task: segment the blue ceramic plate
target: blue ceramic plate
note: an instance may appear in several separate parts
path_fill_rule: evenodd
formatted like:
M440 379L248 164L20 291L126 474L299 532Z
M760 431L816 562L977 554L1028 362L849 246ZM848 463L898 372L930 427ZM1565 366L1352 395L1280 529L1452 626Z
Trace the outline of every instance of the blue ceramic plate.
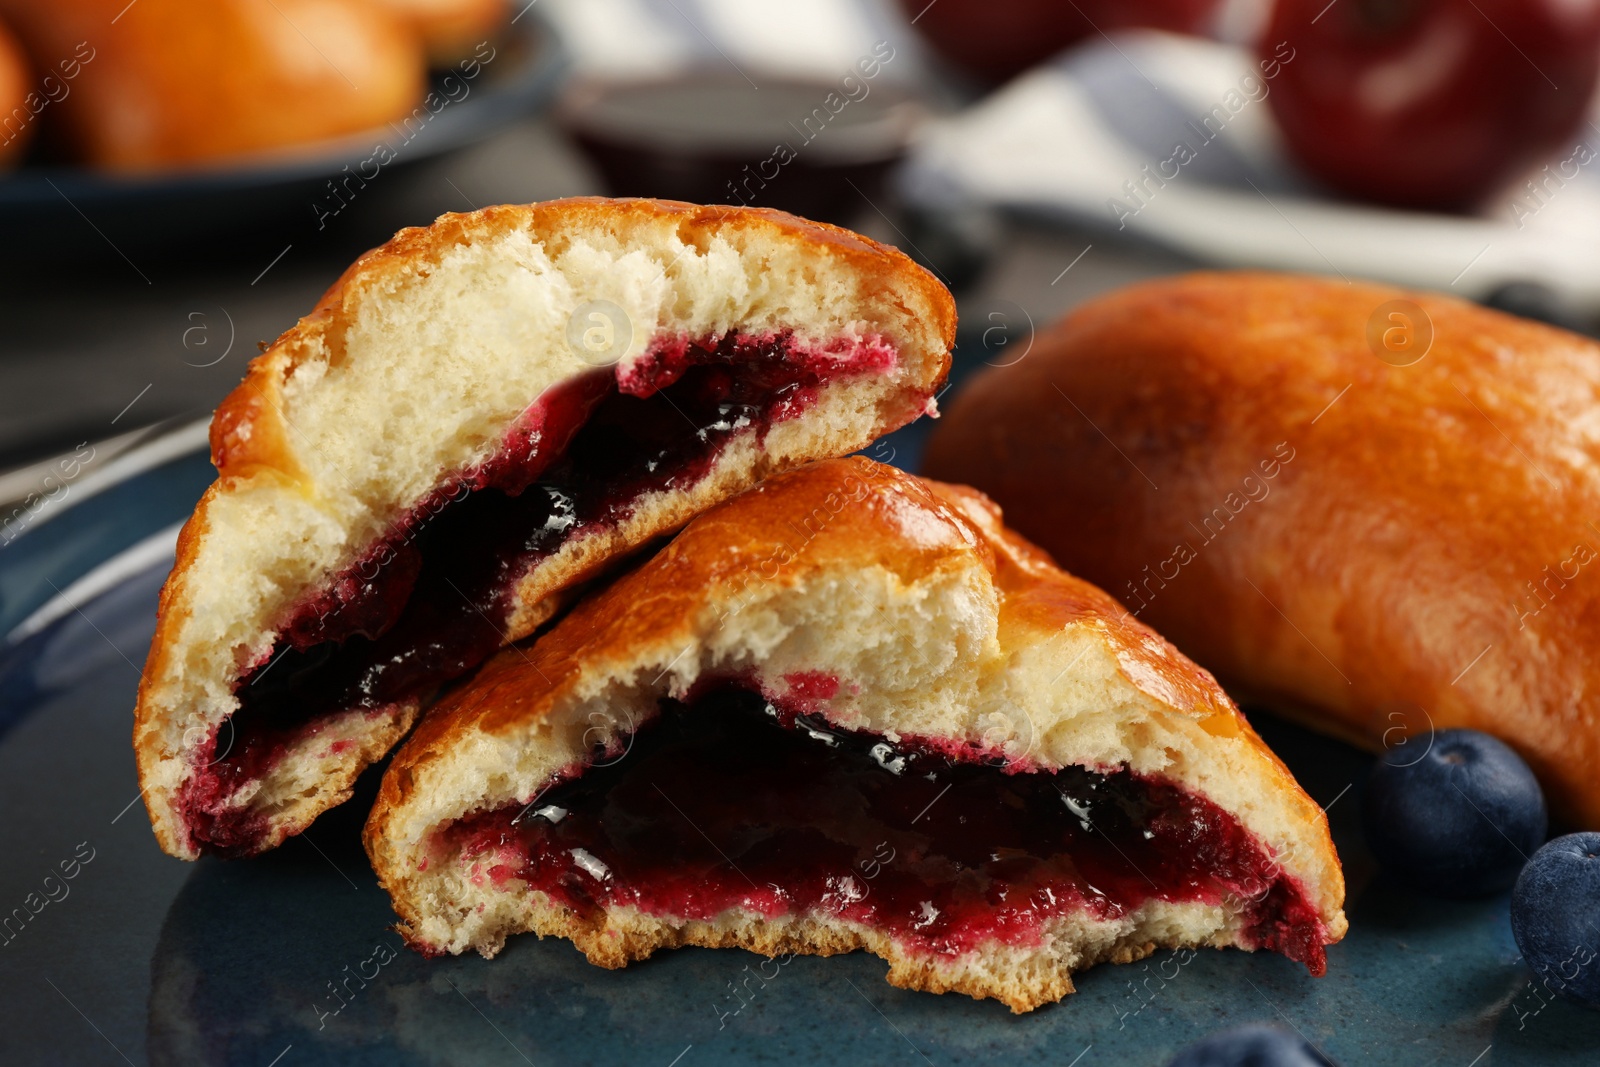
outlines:
M394 918L357 841L375 782L276 852L250 861L181 863L160 853L144 818L130 746L131 709L176 528L211 478L197 427L118 459L119 469L84 475L0 552L0 631L11 634L0 661L0 973L5 1006L0 1064L474 1064L628 1063L683 1067L719 1063L1161 1065L1186 1043L1222 1027L1263 1019L1296 1028L1342 1065L1594 1064L1600 1054L1600 1016L1535 996L1509 931L1506 898L1452 903L1416 897L1378 878L1359 837L1358 798L1369 757L1261 715L1256 724L1330 816L1349 880L1350 935L1330 952L1323 980L1275 955L1203 950L1189 962L1163 951L1139 966L1102 966L1079 976L1077 996L1019 1018L997 1003L900 991L884 984L885 964L865 954L773 964L739 951L676 950L618 972L592 968L569 943L516 937L500 957L427 960L403 948L389 926ZM868 453L914 465L922 429L889 438Z

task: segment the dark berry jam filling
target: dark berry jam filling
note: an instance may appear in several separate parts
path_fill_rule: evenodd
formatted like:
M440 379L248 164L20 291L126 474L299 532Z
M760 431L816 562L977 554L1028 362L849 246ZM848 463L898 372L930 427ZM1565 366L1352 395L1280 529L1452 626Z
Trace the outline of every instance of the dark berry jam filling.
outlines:
M1276 949L1320 975L1325 967L1321 921L1298 887L1229 813L1173 784L1120 769L1019 772L1000 763L951 758L924 744L835 727L818 717L786 711L750 691L725 687L688 706L670 700L616 752L547 790L531 803L473 816L445 830L441 846L457 853L481 885L521 881L593 920L604 906L633 906L649 914L710 921L733 907L771 917L820 913L870 925L916 951L950 956L992 941L1015 945L1037 944L1049 919L1077 912L1114 920L1150 901L1203 902L1237 909L1255 946Z
M516 581L581 531L609 527L627 518L642 495L655 491L689 488L709 473L723 449L742 433L762 439L770 426L805 412L832 379L888 372L897 363L893 347L876 336L845 340L823 349L806 346L784 332L760 336L733 334L698 342L681 339L660 343L625 369L599 370L547 392L532 404L490 459L443 484L355 562L295 609L282 625L278 642L241 680L236 690L241 705L210 742L181 799L195 842L224 852L247 850L262 830L256 817L227 803L239 787L265 773L290 744L342 709L381 709L424 693L478 665L504 641Z

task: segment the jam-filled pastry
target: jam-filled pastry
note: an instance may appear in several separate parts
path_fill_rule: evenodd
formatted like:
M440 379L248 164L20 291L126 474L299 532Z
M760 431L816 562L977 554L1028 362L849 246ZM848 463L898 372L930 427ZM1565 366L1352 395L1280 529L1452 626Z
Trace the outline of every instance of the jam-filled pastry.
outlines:
M973 484L998 500L1014 526L1075 572L1100 585L1223 680L1229 690L1368 748L1393 748L1412 733L1418 760L1435 730L1459 727L1489 732L1511 744L1539 776L1554 811L1584 826L1600 825L1600 567L1600 346L1594 340L1445 297L1368 284L1263 273L1205 273L1135 286L1082 307L1038 338L1026 360L980 375L968 385L927 446L928 473Z
M432 709L387 770L364 840L411 944L427 953L496 952L518 931L570 938L594 964L615 968L675 945L738 946L769 954L867 950L890 962L889 981L902 987L999 999L1020 1013L1072 992L1071 973L1101 961L1136 961L1162 946L1272 948L1322 974L1325 947L1344 935L1343 878L1322 810L1304 793L1211 678L1098 589L1067 574L1003 527L998 509L973 490L927 482L858 457L821 462L783 474L695 519L665 550L589 598L532 643L504 651Z
M783 468L853 451L927 411L948 368L955 313L947 291L903 255L851 233L772 211L586 198L444 216L361 257L303 320L259 356L212 422L212 456L220 474L183 530L140 691L134 739L148 809L160 844L175 856L252 853L274 846L348 795L356 776L402 736L436 688L547 621L564 590L712 504Z

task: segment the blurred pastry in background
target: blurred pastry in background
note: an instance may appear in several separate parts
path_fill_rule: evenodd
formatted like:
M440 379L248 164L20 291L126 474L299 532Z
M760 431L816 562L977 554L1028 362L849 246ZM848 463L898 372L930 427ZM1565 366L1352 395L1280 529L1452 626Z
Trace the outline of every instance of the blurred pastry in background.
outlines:
M4 24L0 22L0 168L8 167L18 159L32 134L34 114L48 98L36 95L30 100L30 67L19 42Z
M265 153L378 127L408 114L423 96L426 67L423 46L415 31L386 5L363 0L141 0L132 6L121 0L0 0L0 14L11 19L39 68L49 68L87 46L93 56L50 114L52 146L73 160L120 171L143 171Z
M1230 692L1372 750L1395 749L1404 737L1463 729L1491 734L1511 746L1540 779L1553 814L1582 826L1600 826L1600 658L1600 587L1584 569L1600 558L1600 475L1593 429L1600 415L1600 343L1441 296L1338 279L1239 271L1158 279L1085 304L1038 338L1025 358L989 369L965 387L929 441L923 467L934 478L965 481L997 500L1012 525L1077 574L1120 596L1127 608L1224 681Z
M447 66L471 52L472 48L497 32L507 20L509 11L506 0L373 0L377 5L387 8L409 22L423 41L430 61L436 66Z

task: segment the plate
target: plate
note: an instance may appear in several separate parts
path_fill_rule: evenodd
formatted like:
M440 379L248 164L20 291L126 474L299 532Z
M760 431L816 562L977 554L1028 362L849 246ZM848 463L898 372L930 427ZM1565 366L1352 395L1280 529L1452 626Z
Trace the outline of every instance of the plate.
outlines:
M211 478L200 427L189 427L119 457L96 484L83 477L0 552L0 711L0 871L0 960L9 1021L0 1031L0 1063L312 1065L638 1063L675 1067L728 1063L869 1064L1162 1065L1186 1043L1224 1026L1264 1020L1294 1027L1343 1065L1592 1064L1600 1039L1600 1015L1537 996L1510 934L1506 897L1457 903L1414 896L1377 875L1359 836L1358 799L1370 757L1260 713L1251 719L1328 813L1349 882L1350 936L1328 951L1328 975L1319 981L1277 955L1203 950L1188 960L1164 951L1137 965L1096 967L1078 977L1078 994L1022 1017L994 1002L902 991L884 984L885 963L864 954L773 963L737 950L676 949L619 972L592 968L568 942L520 936L493 962L474 956L428 960L400 946L389 904L360 848L358 832L376 787L375 770L363 778L356 797L265 857L183 864L160 853L143 812L129 740L134 697L177 527ZM889 436L865 453L914 467L925 426ZM983 362L976 339L965 335L956 353L958 382Z
M361 175L371 180L386 172L409 167L479 141L551 102L569 68L569 57L553 27L536 12L526 10L490 39L472 78L457 70L431 70L428 89L438 107L429 108L426 94L412 114L396 124L248 161L150 175L122 176L71 166L27 166L0 176L0 226L12 239L47 249L65 226L74 232L86 218L121 241L165 247L178 238L259 223L262 219L291 214L315 217L316 204L336 215L344 202L328 189L329 178L343 177L346 166L357 178L343 178L346 196L365 188Z

